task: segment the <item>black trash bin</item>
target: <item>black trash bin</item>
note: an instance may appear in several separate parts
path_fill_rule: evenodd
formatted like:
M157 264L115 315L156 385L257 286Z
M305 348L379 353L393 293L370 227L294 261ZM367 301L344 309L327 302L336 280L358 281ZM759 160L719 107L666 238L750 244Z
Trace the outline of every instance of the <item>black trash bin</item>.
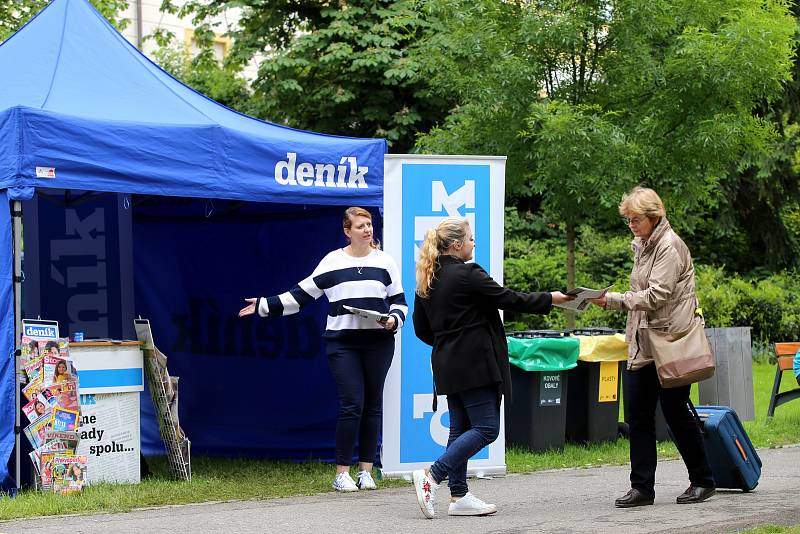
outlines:
M619 431L620 376L624 368L627 357L627 346L623 335L616 330L608 328L578 328L567 331L580 341L580 353L576 368L570 370L568 380L570 384L567 403L566 440L570 442L589 443L597 443L616 439Z
M563 336L560 331L540 330L536 331L512 332L508 334L509 352L513 393L513 402L505 402L505 436L507 445L521 447L534 451L563 448L565 439L567 392L567 371L575 366L579 349L579 340Z

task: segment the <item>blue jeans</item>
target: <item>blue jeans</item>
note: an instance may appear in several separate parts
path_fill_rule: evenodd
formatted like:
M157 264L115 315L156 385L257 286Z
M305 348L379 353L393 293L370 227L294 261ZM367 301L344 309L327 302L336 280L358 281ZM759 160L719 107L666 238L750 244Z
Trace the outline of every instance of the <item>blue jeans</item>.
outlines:
M327 340L326 345L329 367L337 385L340 407L336 430L336 465L351 465L356 441L358 439L359 449L358 461L362 463L374 463L377 454L378 442L381 425L384 382L393 358L394 348L394 336L388 336L380 340Z
M470 458L486 446L495 441L499 434L500 422L499 399L497 386L489 386L447 395L450 421L450 431L446 452L431 466L430 471L436 481L440 483L448 478L451 497L462 497L468 492L467 477L467 463Z

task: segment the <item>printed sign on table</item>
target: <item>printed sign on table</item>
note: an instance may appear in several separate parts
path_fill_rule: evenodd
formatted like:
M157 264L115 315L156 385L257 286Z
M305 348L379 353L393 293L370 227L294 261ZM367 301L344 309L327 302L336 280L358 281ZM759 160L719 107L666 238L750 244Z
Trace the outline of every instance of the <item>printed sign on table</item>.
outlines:
M140 483L139 393L125 393L93 394L81 395L81 410L80 425L77 430L80 438L77 454L87 456L86 482L90 484L100 482Z

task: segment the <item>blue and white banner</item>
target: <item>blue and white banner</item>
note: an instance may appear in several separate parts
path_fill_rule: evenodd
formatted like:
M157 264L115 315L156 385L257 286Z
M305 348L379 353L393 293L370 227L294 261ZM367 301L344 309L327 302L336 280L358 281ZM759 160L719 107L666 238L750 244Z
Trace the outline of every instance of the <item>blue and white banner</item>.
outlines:
M445 451L449 432L449 415L445 396L439 396L437 413L432 412L433 382L430 361L431 348L417 339L410 316L413 312L415 284L415 266L421 244L427 230L436 226L443 218L453 216L467 218L473 230L476 244L475 259L498 283L502 283L505 157L397 155L386 155L384 167L384 248L398 262L409 308L409 318L396 340L395 356L385 384L382 461L383 475L389 477L407 477L412 470L428 466ZM505 474L504 441L504 425L501 420L500 438L469 460L468 473L478 475Z

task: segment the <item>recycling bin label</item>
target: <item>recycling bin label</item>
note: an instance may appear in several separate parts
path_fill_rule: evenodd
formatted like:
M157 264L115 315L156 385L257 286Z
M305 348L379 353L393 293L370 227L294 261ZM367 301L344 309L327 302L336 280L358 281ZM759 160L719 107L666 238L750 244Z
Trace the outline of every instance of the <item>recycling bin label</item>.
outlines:
M562 374L559 372L554 373L540 372L539 397L539 405L543 407L548 406L560 406L562 401Z
M618 362L614 361L600 361L599 386L599 395L598 402L614 402L618 400Z

